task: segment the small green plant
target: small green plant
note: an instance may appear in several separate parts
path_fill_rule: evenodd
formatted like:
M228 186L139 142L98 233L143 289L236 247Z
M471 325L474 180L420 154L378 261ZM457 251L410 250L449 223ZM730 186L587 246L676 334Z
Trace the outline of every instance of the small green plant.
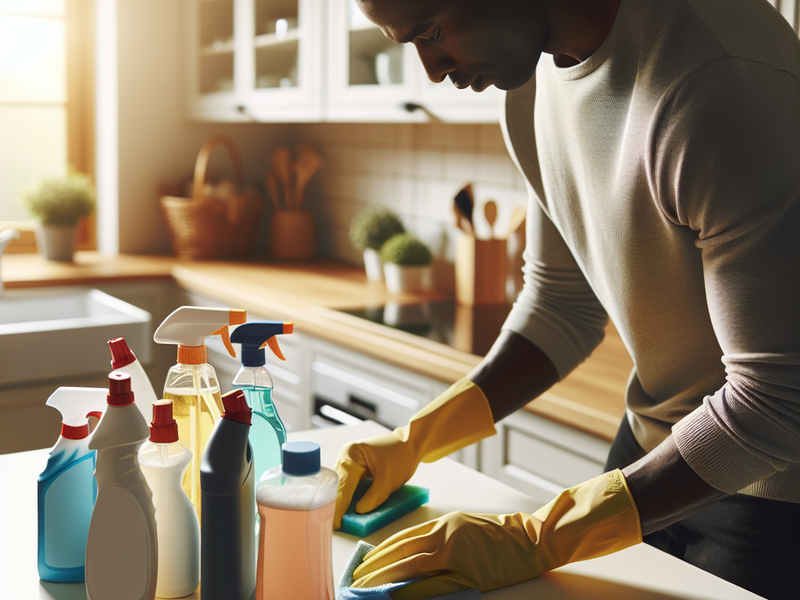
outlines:
M91 214L95 206L96 196L94 187L89 177L83 174L71 170L66 176L46 176L29 188L23 190L19 202L31 215L35 219L46 225L75 225L81 217Z
M369 248L378 251L389 238L396 234L405 232L405 229L398 215L389 209L383 208L377 208L356 216L351 223L350 238L355 248L359 251Z
M399 233L394 235L385 242L380 250L380 255L383 262L394 263L403 266L423 266L432 263L432 254L426 245L409 233Z

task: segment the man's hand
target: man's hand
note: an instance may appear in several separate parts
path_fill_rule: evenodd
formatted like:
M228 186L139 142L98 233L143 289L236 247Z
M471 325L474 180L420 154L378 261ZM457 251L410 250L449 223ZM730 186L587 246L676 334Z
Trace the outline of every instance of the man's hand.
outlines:
M533 514L490 515L455 512L398 533L371 551L354 573L354 587L368 587L423 578L392 593L393 600L420 600L470 588L487 591L516 584L568 563L606 555L623 549L642 541L637 510L621 472L617 469L565 491Z
M355 508L360 513L369 512L385 501L391 493L402 486L414 473L420 462L432 462L464 447L496 433L491 409L481 389L467 379L458 382L411 418L409 424L388 433L344 446L340 452L336 469L339 475L339 482L333 528L340 529L342 517L347 510L359 480L372 476L374 482Z

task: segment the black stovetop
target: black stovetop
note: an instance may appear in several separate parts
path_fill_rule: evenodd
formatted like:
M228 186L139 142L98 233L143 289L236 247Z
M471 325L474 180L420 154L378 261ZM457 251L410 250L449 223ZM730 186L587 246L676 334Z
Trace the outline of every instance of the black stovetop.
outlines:
M339 311L348 314L432 340L478 356L485 356L498 335L511 307L510 305L498 305L470 307L459 305L453 300L446 300L403 305L392 303L373 308L362 308Z

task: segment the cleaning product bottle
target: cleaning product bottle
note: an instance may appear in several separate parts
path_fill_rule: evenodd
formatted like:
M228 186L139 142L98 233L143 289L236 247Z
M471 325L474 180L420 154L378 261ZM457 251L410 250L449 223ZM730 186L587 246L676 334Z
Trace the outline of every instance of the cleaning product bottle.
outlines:
M235 357L235 353L229 339L228 326L241 324L246 321L246 311L237 309L225 309L184 306L177 309L164 320L155 332L154 339L159 344L178 344L178 362L170 369L165 383L163 397L173 401L173 413L178 425L180 442L191 451L193 458L184 477L183 486L200 516L201 512L200 477L200 462L209 436L222 411L219 385L215 370L207 361L205 338L220 334L230 354Z
M281 465L281 446L287 441L286 430L279 416L272 399L273 382L265 366L266 362L264 346L269 345L274 354L281 360L285 360L274 335L293 333L293 323L287 322L266 321L246 323L236 328L231 335L231 341L242 345L241 356L242 366L233 381L233 386L243 390L248 404L253 411L253 420L250 432L250 441L254 452L255 472L254 480L257 484L265 470Z
M112 358L111 365L114 372L120 372L130 374L132 390L136 399L135 404L143 415L147 423L152 422L152 406L158 399L149 378L138 360L127 344L123 337L117 337L108 342Z
M256 543L255 530L255 490L252 451L248 439L252 413L241 390L235 390L222 396L224 413L212 432L202 459L201 476L203 509L201 521L201 565L202 595L204 600L251 600L255 590Z
M257 501L261 524L258 549L256 600L269 600L273 598L291 598L295 600L333 600L332 549L333 518L339 477L334 471L320 466L320 447L316 442L288 442L283 445L282 467L274 467L265 473L257 487Z
M86 543L91 517L96 497L96 487L94 475L96 453L88 447L90 433L87 420L88 415L100 418L105 407L107 390L100 388L60 387L48 399L46 404L59 410L62 415L61 434L51 452L45 469L38 478L38 570L40 579L55 582L84 582Z
M139 451L140 466L153 495L153 502L156 513L158 548L158 574L156 595L161 598L179 598L189 595L197 589L200 575L200 536L199 525L196 511L181 485L183 476L192 458L191 454L178 440L178 426L172 415L173 405L172 400L162 400L153 404L153 419L150 428L150 438Z
M155 596L158 562L155 514L151 492L138 463L138 450L149 435L148 426L134 402L130 376L123 373L109 374L108 406L91 439L89 447L97 450L95 477L97 481L98 494L90 525L86 551L86 588L88 600L152 600Z

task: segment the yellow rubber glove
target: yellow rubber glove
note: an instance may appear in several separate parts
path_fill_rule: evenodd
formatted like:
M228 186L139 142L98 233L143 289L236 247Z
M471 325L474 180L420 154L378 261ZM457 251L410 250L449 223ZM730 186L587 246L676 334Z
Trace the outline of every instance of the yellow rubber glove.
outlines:
M340 451L336 469L340 478L334 517L334 528L338 530L359 481L367 477L374 478L370 488L356 506L357 513L366 513L381 505L391 493L398 489L410 479L420 462L433 462L457 450L496 433L490 407L485 396L478 386L468 380L461 380L452 386L430 404L414 415L406 426L400 427L391 432L345 445Z
M473 514L455 512L397 533L371 551L354 573L354 587L373 587L382 584L424 578L392 593L393 600L420 600L471 588L484 592L515 584L538 576L547 571L569 563L603 556L629 547L643 541L638 512L621 471L614 470L567 490L532 515L521 513L501 515Z

